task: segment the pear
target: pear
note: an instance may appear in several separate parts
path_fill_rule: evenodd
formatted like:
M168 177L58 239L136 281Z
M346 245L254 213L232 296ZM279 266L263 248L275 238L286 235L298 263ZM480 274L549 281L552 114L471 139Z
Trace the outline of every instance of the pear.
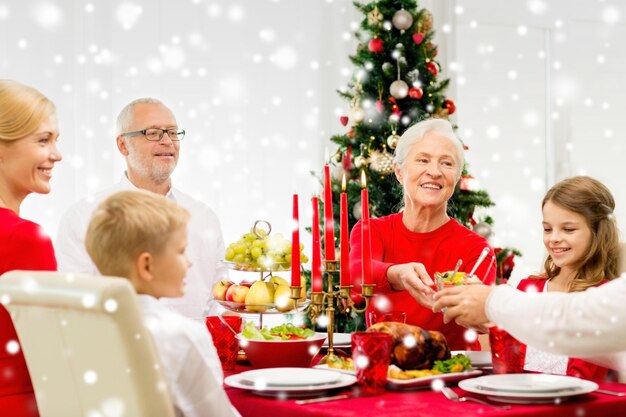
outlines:
M294 300L290 298L291 292L291 288L287 285L277 285L274 295L274 302L275 306L278 311L285 312L289 311L293 309L295 305Z
M289 287L291 284L284 278L276 275L272 275L271 279L270 277L270 282L274 283L277 287L278 290L278 286L285 286ZM301 288L301 296L298 301L302 302L306 300L306 282L303 278L301 281L302 290ZM276 294L275 297L276 299Z
M251 286L245 299L246 308L248 311L263 312L272 306L271 305L274 299L275 286L273 283L261 281L257 281Z
M275 283L273 284L280 285L289 286L290 284L287 280L277 275L272 275L270 278L270 282Z

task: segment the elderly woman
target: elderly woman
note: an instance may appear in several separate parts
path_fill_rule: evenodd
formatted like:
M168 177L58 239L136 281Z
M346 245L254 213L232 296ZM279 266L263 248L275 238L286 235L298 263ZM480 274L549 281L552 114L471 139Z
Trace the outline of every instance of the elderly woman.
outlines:
M440 331L445 335L451 350L481 349L475 337L465 337L465 329L455 323L444 323L443 316L432 312L432 278L434 273L452 270L459 259L463 261L461 271L470 271L484 248L489 246L486 240L447 215L447 204L460 178L464 163L463 146L456 136L449 122L441 119L430 119L418 123L406 130L398 142L394 159L394 169L396 177L402 186L404 194L404 208L401 212L370 220L372 263L372 276L377 296L369 309L382 313L386 311L402 311L406 313L406 322L426 329ZM351 275L355 286L361 283L362 248L361 243L361 221L354 226L351 235ZM495 282L495 269L491 265L495 257L491 248L486 260L481 264L475 274L487 284Z
M12 270L56 270L57 265L51 240L37 224L19 217L20 206L25 197L31 193L47 194L50 190L50 181L54 164L62 159L56 145L59 134L54 104L37 90L10 80L0 80L0 274ZM16 348L18 339L10 317L6 309L0 304L0 410L2 415L19 416L38 416L36 405L32 403L33 388L22 352Z

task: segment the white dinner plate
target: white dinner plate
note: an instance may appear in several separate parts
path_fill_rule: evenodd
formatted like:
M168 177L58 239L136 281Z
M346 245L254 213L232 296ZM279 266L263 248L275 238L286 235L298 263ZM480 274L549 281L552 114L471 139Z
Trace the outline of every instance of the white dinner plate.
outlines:
M536 393L560 391L579 388L581 379L569 376L542 374L527 374L521 373L519 374L507 374L493 375L488 378L483 378L480 383L482 387L497 391L522 392Z
M286 387L327 385L339 381L340 377L337 373L326 370L303 368L283 367L281 368L268 368L246 371L239 374L240 380L249 385L263 387Z
M514 391L490 388L484 384L486 383L491 386L502 376L507 375L490 375L481 377L463 380L458 383L459 387L466 391L487 396L490 400L512 403L552 403L564 400L574 396L577 396L595 391L599 387L596 383L589 381L572 377L567 377L577 381L575 385L560 389L556 388L551 391L540 391L536 392L520 391ZM542 374L510 374L524 376L528 378ZM524 382L522 387L526 387L530 384ZM511 386L506 387L511 389ZM520 378L520 384L522 383Z
M339 373L333 373L339 377L335 382L326 384L314 385L282 386L283 387L269 386L256 386L252 384L246 379L241 377L243 373L229 376L224 379L225 384L232 387L248 390L257 395L283 398L284 397L303 397L317 395L334 389L346 387L352 385L356 382L356 377L351 375L347 375ZM295 368L299 371L308 368ZM317 370L319 373L324 371Z
M490 351L452 351L451 354L452 358L458 354L462 354L468 356L470 360L473 367L483 367L492 366L492 359Z
M333 333L333 347L344 348L349 347L347 348L351 347L351 333ZM327 339L322 346L324 348L328 348L328 337Z

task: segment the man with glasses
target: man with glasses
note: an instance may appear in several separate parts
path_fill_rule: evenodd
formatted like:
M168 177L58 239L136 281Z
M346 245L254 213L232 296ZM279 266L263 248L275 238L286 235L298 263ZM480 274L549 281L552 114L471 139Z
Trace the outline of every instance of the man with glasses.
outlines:
M171 110L158 100L151 98L141 98L133 101L123 108L117 119L117 148L126 159L127 169L119 183L71 206L61 219L55 247L59 271L98 274L97 270L84 248L84 237L93 211L102 200L119 190L142 189L166 196L191 212L192 216L188 228L188 242L186 253L192 263L185 280L185 297L172 299L162 298L162 302L189 318L200 319L206 315L218 313L219 307L212 300L211 290L214 283L227 277L227 269L221 262L224 252L224 244L219 220L208 206L173 187L170 177L177 165L181 141L185 136L185 130L178 127L175 117Z

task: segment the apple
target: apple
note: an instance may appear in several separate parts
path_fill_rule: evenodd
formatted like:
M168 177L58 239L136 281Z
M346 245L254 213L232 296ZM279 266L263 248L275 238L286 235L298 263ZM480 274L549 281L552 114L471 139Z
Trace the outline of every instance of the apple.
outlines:
M249 288L257 281L255 280L251 280L245 279L238 284L241 285L245 286Z
M227 290L228 290L230 286L234 285L235 284L231 281L225 280L219 280L213 287L212 291L214 299L222 301L225 300Z
M229 287L227 291L225 300L228 301L238 303L245 303L247 295L250 289L250 288L244 285L240 285L234 284Z

